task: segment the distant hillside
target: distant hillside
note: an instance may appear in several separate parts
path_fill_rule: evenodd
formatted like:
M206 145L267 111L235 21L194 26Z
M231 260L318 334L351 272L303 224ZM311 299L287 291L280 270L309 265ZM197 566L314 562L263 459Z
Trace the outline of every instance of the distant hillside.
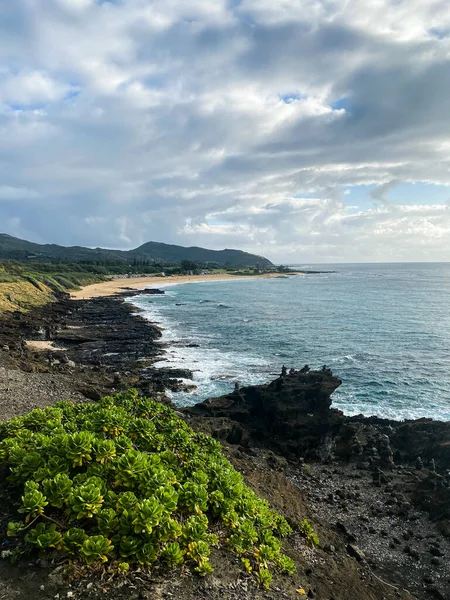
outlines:
M0 259L27 260L37 259L42 260L56 260L60 259L74 262L85 261L120 262L132 264L136 260L147 260L166 263L177 263L187 259L202 263L215 263L221 266L227 265L239 267L245 267L257 265L266 266L273 265L268 259L238 250L228 249L219 251L205 249L198 247L185 247L153 242L149 242L133 250L125 251L98 248L92 249L79 246L66 247L53 244L47 244L43 245L30 242L5 234L0 234Z
M214 262L220 265L247 266L253 266L257 264L264 266L270 266L272 263L266 258L248 253L239 250L227 249L218 251L214 250L210 250L198 247L185 247L154 242L148 242L134 250L128 252L129 255L137 258L146 257L169 263L177 263L187 259L202 263Z

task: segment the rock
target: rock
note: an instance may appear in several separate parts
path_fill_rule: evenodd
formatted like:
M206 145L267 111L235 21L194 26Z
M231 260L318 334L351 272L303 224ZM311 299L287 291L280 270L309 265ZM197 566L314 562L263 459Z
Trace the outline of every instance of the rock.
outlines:
M9 346L5 344L5 345L2 346L2 350L7 352L11 349L10 348Z
M46 559L40 559L36 562L37 566L38 566L43 569L47 569L49 566L49 561Z
M340 531L346 536L349 541L356 541L356 537L353 532L350 531L347 526L343 523L338 521L336 524L336 528Z
M283 457L278 456L271 452L267 457L266 460L269 467L277 471L282 471L283 473L286 469L288 464L286 459Z
M332 393L342 382L328 371L295 372L279 378L267 385L240 387L239 400L232 394L213 399L209 403L205 402L183 409L195 416L227 418L244 426L248 432L250 437L271 448L278 454L286 456L318 457L331 424L343 418L340 413L330 410Z
M226 438L226 441L231 444L235 445L239 445L242 441L244 432L242 427L238 424L234 424L231 429Z
M94 401L98 401L101 399L102 395L101 391L98 390L93 388L80 388L79 390L81 394L82 394L87 398Z
M416 549L412 548L409 545L404 548L404 553L407 554L413 558L414 558L417 560L419 560L420 556L419 552Z
M436 546L431 546L429 550L430 554L435 557L443 557L444 555L444 553Z
M430 594L430 597L436 598L438 600L447 600L446 596L437 588L433 586L434 587L428 587L427 590L428 594Z
M359 562L361 562L365 560L365 556L363 552L356 546L352 544L347 544L346 549L348 554L353 557Z
M63 566L59 566L53 570L48 576L48 580L50 584L56 587L60 587L64 585L65 581L64 574L64 568Z

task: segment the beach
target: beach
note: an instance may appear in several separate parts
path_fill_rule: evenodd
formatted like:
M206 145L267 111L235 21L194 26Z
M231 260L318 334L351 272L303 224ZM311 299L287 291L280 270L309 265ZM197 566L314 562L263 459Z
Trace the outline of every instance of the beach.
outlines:
M71 293L71 298L77 300L116 295L131 289L144 289L150 286L162 286L174 284L193 283L213 281L222 281L261 278L270 278L285 277L285 274L275 273L265 273L267 274L245 276L226 274L196 275L177 275L165 277L158 276L136 277L124 278L124 277L112 279L108 281L93 284L85 286L79 290ZM299 272L292 272L291 275L302 274Z

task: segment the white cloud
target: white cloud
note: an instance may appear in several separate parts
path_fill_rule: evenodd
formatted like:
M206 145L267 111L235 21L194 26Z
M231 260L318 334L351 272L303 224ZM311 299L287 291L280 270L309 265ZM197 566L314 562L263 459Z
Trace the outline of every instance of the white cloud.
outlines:
M0 219L17 235L23 232L37 240L127 247L152 239L176 243L243 247L282 261L444 259L449 240L449 210L423 197L414 207L389 200L389 193L412 181L450 186L450 126L447 103L450 93L450 6L447 0L366 0L244 0L235 3L222 0L129 0L102 2L91 0L18 0L0 5ZM363 185L376 187L361 200L346 192Z
M56 81L43 72L37 71L25 71L10 75L0 82L0 101L17 105L28 105L52 102L60 100L75 90L74 86Z

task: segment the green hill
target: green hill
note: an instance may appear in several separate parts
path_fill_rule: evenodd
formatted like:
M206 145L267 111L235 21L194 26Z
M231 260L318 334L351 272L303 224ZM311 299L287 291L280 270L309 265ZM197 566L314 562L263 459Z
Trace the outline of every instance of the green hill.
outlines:
M38 260L64 260L74 262L84 261L88 262L95 261L130 264L137 260L145 260L164 263L177 263L187 259L202 263L215 263L221 266L228 265L238 267L245 267L258 265L266 267L273 265L268 259L238 250L228 249L218 251L205 249L198 247L186 247L154 242L148 242L137 248L129 251L113 250L98 248L93 249L79 246L68 247L52 244L43 245L30 242L5 234L0 234L0 259L27 261Z
M186 259L201 263L213 262L221 265L244 266L252 266L259 264L262 266L270 266L272 263L266 258L248 253L239 250L227 249L219 251L206 249L199 247L185 247L154 242L148 242L134 250L128 251L130 255L137 258L152 258L159 261L170 263L178 263Z

